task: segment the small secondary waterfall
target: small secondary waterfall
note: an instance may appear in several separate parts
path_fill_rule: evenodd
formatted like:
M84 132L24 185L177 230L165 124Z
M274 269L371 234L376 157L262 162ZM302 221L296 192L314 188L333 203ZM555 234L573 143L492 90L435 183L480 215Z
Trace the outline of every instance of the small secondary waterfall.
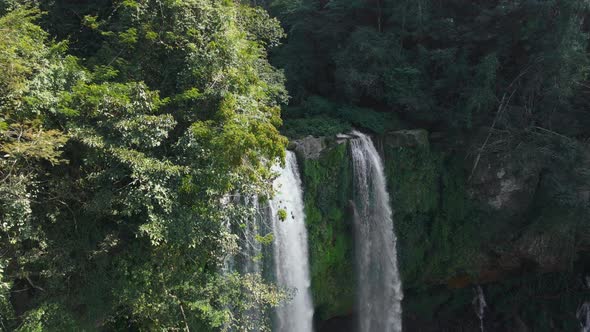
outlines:
M264 211L260 207L258 196L246 196L235 194L231 197L226 198L228 207L230 201L233 208L234 218L241 218L243 227L232 227L227 220L226 227L232 232L237 233L239 238L238 243L240 248L238 254L226 257L223 270L225 274L236 272L244 274L253 274L260 275L262 271L262 244L256 240L256 235L261 235L265 226L264 224L268 218L264 215Z
M274 250L274 256L276 279L279 286L294 290L294 294L292 300L277 309L276 331L285 332L312 332L312 320L314 311L309 287L310 287L307 234L305 222L302 187L295 155L288 150L285 168L280 170L280 175L274 182L276 193L270 204L273 231L275 239Z
M475 289L474 288L475 294L472 304L473 303L475 311L476 314L480 321L480 328L481 332L484 332L484 323L485 309L487 306L484 293L483 290L480 285L477 285Z
M582 303L578 309L577 308L576 316L580 324L580 332L590 332L590 301L585 301L587 302ZM585 276L584 281L585 286L590 290L590 276Z
M590 302L584 302L578 309L576 313L576 317L578 318L580 325L580 332L590 332Z
M256 275L262 277L263 263L262 258L262 244L256 239L257 235L264 235L263 231L265 219L261 209L260 209L258 197L254 196L254 197L244 199L244 205L253 210L252 215L252 219L246 223L243 229L243 242L241 246L243 256L244 254L241 270L242 273ZM258 306L255 306L245 313L252 319L256 321L264 319L264 311L262 307ZM260 328L255 328L250 331L260 331Z
M360 332L398 332L402 330L402 312L401 303L403 296L401 283L397 263L396 238L394 232L393 215L387 190L383 164L379 155L370 138L363 134L355 131L353 133L357 138L351 140L351 147L354 171L355 214L356 234L355 240L358 271L358 315Z
M246 223L244 230L244 237L245 241L243 250L246 257L245 265L242 272L246 273L260 275L262 270L262 244L256 241L256 235L263 235L261 231L261 225L263 221L261 217L261 210L259 204L258 197L253 197L252 199L246 200L246 205L252 207L255 211L252 222Z
M264 214L264 210L260 209L258 197L236 194L226 197L224 203L230 212L230 218L241 221L241 226L236 225L232 226L228 219L225 225L229 231L237 235L239 249L232 255L226 256L222 270L222 273L226 275L237 273L244 275L248 274L262 277L263 267L262 257L263 253L262 244L257 241L257 236L268 230L265 224L268 218ZM265 311L260 305L254 304L246 310L239 311L231 305L226 308L229 309L236 320L254 321L255 322L265 320ZM238 330L231 324L234 322L229 322L224 325L224 330L233 332ZM260 327L254 326L247 331L255 332L260 331Z

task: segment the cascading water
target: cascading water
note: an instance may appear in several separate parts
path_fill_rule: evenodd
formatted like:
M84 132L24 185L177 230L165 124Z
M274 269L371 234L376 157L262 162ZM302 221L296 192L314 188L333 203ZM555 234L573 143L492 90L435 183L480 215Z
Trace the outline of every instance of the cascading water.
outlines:
M262 251L262 244L256 241L256 235L262 234L261 229L262 223L260 215L261 211L257 197L255 197L246 200L246 206L250 206L254 209L253 220L245 225L243 238L245 243L242 246L242 250L245 256L245 263L243 269L244 273L260 275L262 268L262 263L261 259Z
M582 303L578 309L577 308L576 316L580 324L580 332L590 332L590 301L585 301L587 302ZM585 276L584 281L585 286L590 290L590 276Z
M576 313L576 317L578 318L580 325L580 332L590 332L590 302L584 302L578 309Z
M262 276L262 244L256 239L257 235L263 234L263 224L264 220L261 216L258 197L245 198L244 204L246 207L252 209L251 218L243 227L243 232L241 250L243 257L243 262L241 268L241 272L244 274L250 274L258 276ZM263 319L264 311L260 306L255 306L245 313L253 320L256 321ZM251 331L255 332L261 330L257 328L253 328Z
M484 323L485 309L487 305L483 291L483 290L480 285L477 285L475 289L475 295L472 303L473 303L475 311L476 314L480 321L480 328L481 332L484 332Z
M354 170L355 215L356 233L355 241L358 271L358 316L360 332L398 332L402 330L402 312L401 303L403 295L397 264L396 237L394 233L393 216L388 193L386 189L386 181L382 161L370 138L364 134L354 131L353 135L358 137L350 141Z
M254 196L246 196L236 194L224 198L224 203L230 212L228 217L243 221L241 226L232 226L229 220L226 221L225 225L229 231L237 235L239 249L232 255L228 255L225 259L223 268L223 272L226 276L235 273L262 276L263 265L262 262L262 244L257 241L256 237L264 231L266 218L259 207L258 197ZM257 305L253 305L247 310L238 311L232 306L227 307L237 319L242 319L256 322L264 319L265 312L261 306ZM237 331L231 323L227 323L224 327L225 330L233 332ZM247 331L256 332L261 330L255 326L248 329Z
M276 279L278 285L294 291L293 299L277 309L276 331L285 332L312 332L312 320L314 311L310 291L310 282L308 256L307 231L306 232L302 187L295 155L291 152L287 152L286 164L285 168L280 170L280 175L274 182L276 193L270 204L273 231L275 239L274 248L274 256Z
M236 272L244 274L254 274L259 275L262 271L262 264L261 260L262 250L262 244L256 241L256 235L261 234L265 217L262 214L257 196L243 196L235 193L233 196L226 198L226 206L231 206L233 217L244 221L241 227L231 226L228 219L225 226L229 231L238 235L238 241L239 251L234 255L229 255L225 260L223 269L225 274Z

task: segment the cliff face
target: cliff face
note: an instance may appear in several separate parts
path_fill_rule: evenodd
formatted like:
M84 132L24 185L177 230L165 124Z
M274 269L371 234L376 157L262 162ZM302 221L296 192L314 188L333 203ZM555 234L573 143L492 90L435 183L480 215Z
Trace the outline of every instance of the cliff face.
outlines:
M406 295L404 302L404 324L407 331L479 330L479 320L473 309L474 287L481 284L488 301L486 328L499 331L536 330L568 331L578 323L574 313L586 295L582 281L587 268L586 250L590 248L590 226L587 212L588 195L583 185L568 193L575 196L576 205L566 203L554 182L564 176L548 168L538 159L515 158L505 153L470 154L468 147L475 138L449 144L423 130L404 130L373 138L383 156L394 212L400 267ZM353 315L355 289L353 224L350 204L352 176L347 136L324 138L309 138L293 143L301 161L309 234L313 292L318 326L328 326L336 320L341 331L343 326L342 317ZM564 173L577 171L562 169Z
M295 149L302 158L300 163L304 188L304 195L306 219L308 231L310 254L310 266L312 278L312 290L316 307L316 319L323 321L333 317L351 313L354 300L354 267L353 230L351 207L349 202L352 192L352 172L349 151L346 141L338 141L334 139L317 139L323 143L311 143L312 146L324 146L321 150L312 150L308 148L312 138L304 140L305 145L297 144Z

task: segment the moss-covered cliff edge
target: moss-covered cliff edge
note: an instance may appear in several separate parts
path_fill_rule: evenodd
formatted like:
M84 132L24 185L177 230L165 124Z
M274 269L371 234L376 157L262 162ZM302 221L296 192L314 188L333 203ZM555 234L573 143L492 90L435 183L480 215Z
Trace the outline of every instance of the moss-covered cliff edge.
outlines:
M304 184L304 194L306 221L308 228L312 283L312 291L316 308L316 319L325 320L335 316L349 314L352 310L354 298L353 239L353 227L349 202L351 196L352 180L352 173L349 156L349 151L346 142L339 144L333 141L327 143L332 145L315 158L301 158L301 164L302 180Z
M404 302L404 323L407 330L437 331L442 330L479 330L479 323L472 305L475 285L481 284L488 299L486 327L500 331L526 329L567 331L577 324L575 312L584 298L590 299L582 281L586 270L585 252L589 247L590 230L587 211L587 193L581 186L568 194L576 197L566 201L555 182L565 173L576 171L576 162L552 169L546 160L517 158L504 152L480 154L470 153L469 144L477 144L477 137L449 143L450 138L439 138L422 130L395 132L373 138L383 157L394 211L400 267L406 295ZM300 160L305 196L312 276L312 290L316 307L316 321L323 322L335 317L351 315L354 311L354 249L352 220L349 205L352 177L347 140L340 138L303 139L294 144Z

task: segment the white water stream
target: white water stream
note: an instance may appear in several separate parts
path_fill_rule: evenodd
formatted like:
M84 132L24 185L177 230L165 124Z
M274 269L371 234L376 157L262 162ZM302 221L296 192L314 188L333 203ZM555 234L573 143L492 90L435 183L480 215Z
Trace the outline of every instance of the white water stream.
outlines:
M480 323L480 332L484 332L484 324L485 310L487 306L484 293L483 290L480 285L477 285L474 290L475 291L475 295L472 303L473 303L475 311L476 314L479 319Z
M401 302L403 297L401 280L399 275L397 263L396 238L394 233L393 214L390 204L390 199L387 191L383 165L380 157L373 143L369 137L359 132L353 132L353 136L358 137L351 140L351 147L354 171L355 216L356 232L355 244L356 249L358 276L358 316L360 332L400 332L402 328L402 313Z
M294 291L294 298L277 309L277 322L274 330L282 332L309 332L313 331L312 322L314 312L310 290L310 278L309 271L307 233L305 223L302 185L295 155L289 151L287 155L285 168L280 170L280 174L274 183L276 193L270 203L273 233L275 238L274 249L274 256L276 279L278 285ZM286 218L281 220L280 215L286 211Z

